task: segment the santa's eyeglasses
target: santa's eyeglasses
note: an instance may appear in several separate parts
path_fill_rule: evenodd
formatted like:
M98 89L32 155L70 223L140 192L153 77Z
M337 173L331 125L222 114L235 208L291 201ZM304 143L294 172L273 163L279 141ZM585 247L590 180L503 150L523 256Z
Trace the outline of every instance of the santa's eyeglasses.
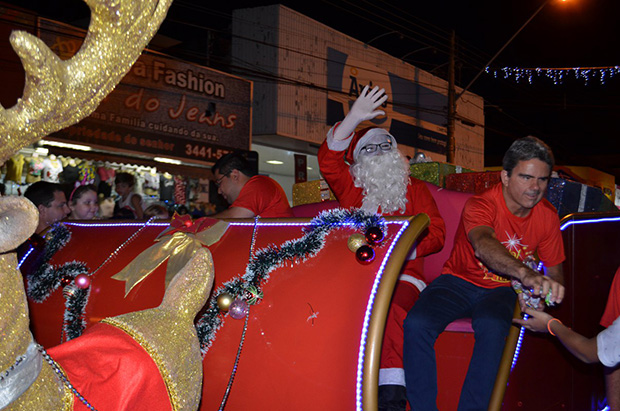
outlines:
M383 142L385 143L375 144L369 144L361 148L360 152L364 152L370 154L375 152L379 149L382 151L386 152L391 150L392 146L391 142Z

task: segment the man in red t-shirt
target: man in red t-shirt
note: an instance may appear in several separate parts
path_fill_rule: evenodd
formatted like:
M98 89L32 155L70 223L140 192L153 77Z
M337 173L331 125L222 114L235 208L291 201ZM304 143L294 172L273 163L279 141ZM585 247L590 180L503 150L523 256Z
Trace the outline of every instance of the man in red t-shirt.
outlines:
M274 180L266 176L257 175L244 157L236 153L230 153L220 158L212 168L218 191L230 204L230 208L210 217L217 218L249 218L257 216L268 218L294 217L285 193L281 186Z
M561 264L565 258L557 211L547 200L543 199L554 163L553 156L548 146L535 137L525 137L514 142L504 156L501 183L482 194L470 198L464 208L451 255L438 278L426 287L404 321L404 361L408 400L413 410L436 410L437 381L434 345L436 339L449 323L460 318L471 318L475 336L475 344L467 375L461 391L459 410L487 410L506 337L510 327L516 296L511 286L511 280L517 280L535 296L548 296L552 303L560 303L564 297L563 277ZM533 269L535 252L545 265L548 275L542 275Z
M609 295L606 308L600 323L603 326L607 328L620 316L620 266L616 272ZM620 366L616 366L614 367L606 367L605 371L607 402L611 411L620 411Z
M354 132L358 125L385 112L376 109L388 98L377 86L372 91L366 86L343 121L336 124L328 133L326 141L320 147L318 155L320 171L343 208L360 208L367 211L384 215L414 215L425 212L430 218L430 226L422 235L402 269L389 308L384 335L380 362L379 381L379 410L406 410L405 382L402 358L403 342L402 324L407 314L426 285L423 275L423 257L441 250L445 240L445 225L434 200L425 183L410 176L408 162L398 150L395 138L382 128L370 127Z

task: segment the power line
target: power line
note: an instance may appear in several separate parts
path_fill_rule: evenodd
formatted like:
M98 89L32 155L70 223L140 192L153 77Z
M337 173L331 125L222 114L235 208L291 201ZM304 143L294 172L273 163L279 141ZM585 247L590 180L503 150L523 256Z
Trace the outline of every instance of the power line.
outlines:
M447 53L449 53L450 32L412 14L408 11L398 7L384 0L377 0L385 6L381 7L376 3L373 3L367 0L362 0L366 3L372 6L379 8L380 11L387 10L389 6L397 11L395 12L388 12L392 18L403 22L398 24L406 29L412 25L417 27L426 32L425 37L433 39L439 37L443 40L442 45L447 48ZM476 50L459 38L459 51L467 54L471 53L477 61L482 61L486 59L486 53ZM414 22L417 20L431 27L430 29L422 25Z

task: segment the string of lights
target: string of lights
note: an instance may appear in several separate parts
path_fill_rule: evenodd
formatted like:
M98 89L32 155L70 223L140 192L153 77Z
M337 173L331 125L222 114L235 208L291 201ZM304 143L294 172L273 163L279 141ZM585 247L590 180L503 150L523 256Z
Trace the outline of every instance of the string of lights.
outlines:
M598 80L601 85L605 85L607 80L620 73L620 66L609 66L605 67L583 67L561 68L524 68L506 67L499 69L493 69L486 67L485 72L492 75L496 78L511 79L517 82L527 81L531 85L535 78L545 78L549 79L556 85L563 84L568 78L573 77L578 80L583 80L586 85L594 81Z

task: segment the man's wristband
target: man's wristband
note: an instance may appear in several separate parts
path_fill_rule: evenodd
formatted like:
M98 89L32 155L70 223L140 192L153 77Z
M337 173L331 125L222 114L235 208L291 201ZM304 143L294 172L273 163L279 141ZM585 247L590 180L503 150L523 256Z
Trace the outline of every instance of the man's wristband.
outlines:
M556 336L556 334L552 332L551 328L550 326L553 321L556 321L561 324L563 323L558 319L557 318L553 318L548 321L547 326L548 331L551 335Z

